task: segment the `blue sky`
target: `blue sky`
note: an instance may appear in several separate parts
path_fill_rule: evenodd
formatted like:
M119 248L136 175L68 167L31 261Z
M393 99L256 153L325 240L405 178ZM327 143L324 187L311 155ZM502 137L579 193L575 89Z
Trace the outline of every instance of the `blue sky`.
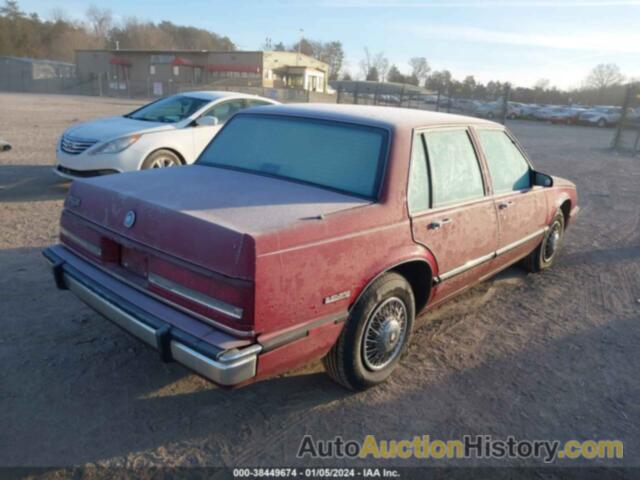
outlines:
M360 74L359 64L366 46L373 53L382 52L403 71L409 72L408 59L414 56L426 56L433 69L449 69L457 79L473 73L478 80L509 80L517 85L532 86L539 78L548 78L553 85L563 88L579 86L593 66L599 63L617 63L626 76L640 78L640 0L361 0L191 0L182 2L158 0L112 0L95 3L102 7L108 5L117 19L135 16L142 20L169 20L175 23L202 27L228 36L242 49L260 49L266 37L289 44L296 42L303 28L305 37L326 41L341 40L346 53L345 68L356 76ZM71 17L81 18L91 2L79 0L18 0L22 9L49 18L54 8L61 8Z

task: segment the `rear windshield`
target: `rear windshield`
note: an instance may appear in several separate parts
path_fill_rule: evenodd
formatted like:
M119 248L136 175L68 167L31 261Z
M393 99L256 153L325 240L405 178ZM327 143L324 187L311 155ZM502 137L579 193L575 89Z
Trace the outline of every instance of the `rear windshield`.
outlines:
M209 145L197 160L197 164L237 169L299 181L372 199L376 198L384 166L387 138L387 131L378 128L342 123L278 116L242 114L234 117Z

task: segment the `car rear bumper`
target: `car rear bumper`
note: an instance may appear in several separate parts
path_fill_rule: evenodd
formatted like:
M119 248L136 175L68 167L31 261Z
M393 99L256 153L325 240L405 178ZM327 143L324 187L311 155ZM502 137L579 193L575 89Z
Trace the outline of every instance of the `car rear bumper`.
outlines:
M160 352L161 359L166 362L175 361L189 368L200 375L220 385L231 386L245 382L256 376L258 355L262 349L261 345L254 343L237 348L233 346L233 342L220 342L216 345L183 330L129 301L121 295L85 273L68 261L70 253L66 249L66 260L55 247L44 250L43 254L50 263L56 284L60 289L68 289L89 306L124 330ZM77 262L85 262L77 256ZM219 332L218 337L225 335Z

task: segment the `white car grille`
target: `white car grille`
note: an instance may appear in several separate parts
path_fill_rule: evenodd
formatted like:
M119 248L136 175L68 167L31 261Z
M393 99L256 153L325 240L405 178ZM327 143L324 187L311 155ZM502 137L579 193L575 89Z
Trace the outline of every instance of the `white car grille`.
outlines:
M64 152L75 155L83 152L92 146L97 143L97 140L81 139L67 135L63 135L61 142L61 148Z

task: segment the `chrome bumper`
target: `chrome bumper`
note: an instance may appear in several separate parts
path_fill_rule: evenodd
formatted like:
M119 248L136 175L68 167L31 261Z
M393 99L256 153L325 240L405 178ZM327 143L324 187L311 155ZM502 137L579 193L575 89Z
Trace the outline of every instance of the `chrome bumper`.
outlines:
M203 346L201 341L154 317L152 326L148 316L144 319L134 313L131 308L126 308L117 301L115 296L74 268L66 264L50 250L45 250L44 255L51 264L55 280L58 288L71 290L78 298L109 320L158 351L164 361L175 361L187 367L202 376L220 385L231 386L244 382L256 375L257 357L263 346L256 344L241 349L219 350L211 345Z

